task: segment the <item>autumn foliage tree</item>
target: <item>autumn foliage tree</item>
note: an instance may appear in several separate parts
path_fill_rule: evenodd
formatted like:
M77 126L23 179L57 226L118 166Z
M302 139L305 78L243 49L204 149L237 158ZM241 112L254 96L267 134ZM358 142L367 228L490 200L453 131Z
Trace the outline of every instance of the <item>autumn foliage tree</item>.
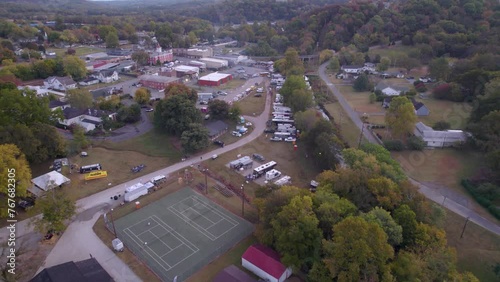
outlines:
M391 131L393 137L398 138L405 140L408 135L413 133L417 119L414 107L410 100L406 97L397 97L392 100L390 106L386 113L385 118L386 123Z
M31 185L31 170L25 156L18 147L12 144L0 144L0 168L2 172L0 175L0 194L5 197L8 193L10 188L15 187L14 197L20 197L25 195L28 187ZM7 214L6 204L7 206L7 199L0 204L1 210L0 217L5 217ZM10 180L8 179L15 179L15 183Z
M136 90L134 94L134 99L138 104L143 105L144 105L149 102L151 98L151 94L149 90L146 88L140 88Z

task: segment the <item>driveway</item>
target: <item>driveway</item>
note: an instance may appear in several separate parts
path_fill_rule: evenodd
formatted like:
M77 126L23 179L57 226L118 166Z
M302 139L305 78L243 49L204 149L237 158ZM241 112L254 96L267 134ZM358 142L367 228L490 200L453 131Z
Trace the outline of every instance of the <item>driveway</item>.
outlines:
M482 217L474 211L464 206L452 199L443 195L443 194L413 179L409 180L419 188L419 192L429 199L445 207L459 215L465 218L469 218L469 220L486 229L500 236L500 226ZM330 80L326 72L327 63L320 65L319 74L321 78L333 93L343 108L357 127L361 130L363 124L359 116L350 106L335 86ZM364 137L370 142L379 144L377 141L369 130L363 130ZM444 189L451 190L448 187Z
M46 259L44 264L37 272L41 271L44 268L70 261L76 261L88 258L92 256L97 259L106 271L117 281L140 281L140 279L131 271L129 267L118 258L95 234L92 229L99 216L108 211L114 206L119 205L118 201L111 200L111 197L124 192L125 188L139 182L144 182L160 174L169 175L176 171L187 167L196 165L202 159L207 160L214 154L222 154L244 145L258 138L262 133L266 126L272 102L271 96L267 96L266 103L264 112L260 115L255 117L245 117L254 124L254 130L236 142L206 153L200 156L186 160L165 168L141 177L113 187L77 201L78 214L70 224ZM17 236L19 237L32 231L32 228L28 224L29 219L17 223ZM5 242L8 237L8 230L4 228L0 230L0 242Z

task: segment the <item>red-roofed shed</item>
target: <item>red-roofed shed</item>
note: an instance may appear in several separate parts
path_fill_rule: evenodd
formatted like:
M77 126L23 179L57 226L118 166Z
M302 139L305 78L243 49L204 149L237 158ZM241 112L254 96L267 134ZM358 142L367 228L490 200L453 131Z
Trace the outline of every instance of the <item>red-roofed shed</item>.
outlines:
M271 282L282 282L289 277L292 273L291 268L287 268L280 262L280 258L278 253L271 249L265 246L258 244L256 244L249 247L245 252L242 257L242 266L254 273L261 278Z

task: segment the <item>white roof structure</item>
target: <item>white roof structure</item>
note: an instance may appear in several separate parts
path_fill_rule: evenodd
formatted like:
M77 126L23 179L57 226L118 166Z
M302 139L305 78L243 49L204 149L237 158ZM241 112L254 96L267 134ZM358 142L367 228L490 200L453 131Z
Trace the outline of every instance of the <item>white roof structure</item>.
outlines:
M107 64L100 66L96 68L93 68L94 71L98 71L105 70L115 67L119 65L119 63L107 63Z
M56 171L52 171L50 172L42 175L31 180L34 185L43 190L46 191L64 184L70 182L70 179L66 177L60 173Z
M416 125L414 132L415 135L420 137L426 142L427 146L436 147L452 146L454 143L461 142L465 142L467 138L467 133L461 130L453 130L437 131L419 121Z
M198 73L199 73L199 67L192 66L180 65L173 68L176 71L181 72L185 72L192 71Z
M216 82L228 77L232 75L230 74L229 74L214 72L216 73L212 73L199 78L199 80L209 81L213 81Z

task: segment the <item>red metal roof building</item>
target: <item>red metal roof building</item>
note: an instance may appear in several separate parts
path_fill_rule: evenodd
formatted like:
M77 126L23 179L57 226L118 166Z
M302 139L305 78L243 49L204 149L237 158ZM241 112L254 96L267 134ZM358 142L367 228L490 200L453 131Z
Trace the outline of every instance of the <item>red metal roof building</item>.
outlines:
M278 253L271 249L265 246L258 244L256 244L249 247L245 252L242 257L242 266L249 270L261 278L268 281L273 282L282 282L289 277L292 273L291 268L286 268L280 261L280 257Z
M199 78L198 83L198 85L203 86L220 86L220 85L225 83L232 79L232 75L231 74L227 74L215 72L204 76Z

